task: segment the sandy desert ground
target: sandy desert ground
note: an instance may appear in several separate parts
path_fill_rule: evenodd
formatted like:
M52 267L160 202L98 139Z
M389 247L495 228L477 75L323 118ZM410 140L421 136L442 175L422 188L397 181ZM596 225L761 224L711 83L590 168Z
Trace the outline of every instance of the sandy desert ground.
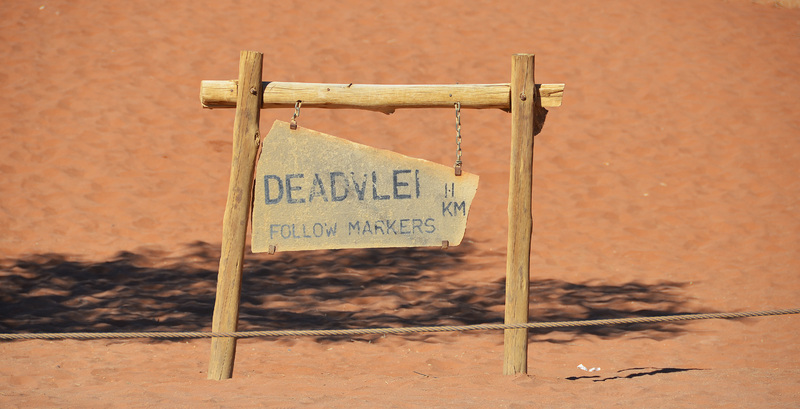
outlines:
M562 106L550 109L543 131L536 139L531 274L531 321L551 321L800 307L800 176L800 11L742 0L602 1L398 1L394 2L162 1L119 2L47 0L4 2L0 10L0 85L4 98L0 112L0 333L210 330L231 156L233 110L200 108L200 81L236 79L240 50L264 52L264 80L340 83L391 84L508 83L513 53L536 53L536 82L568 84ZM530 331L528 375L502 376L503 337L500 331L324 338L303 337L240 340L233 380L207 381L210 340L0 341L0 408L295 407L360 408L795 407L800 400L800 316L755 319ZM446 250L422 248L246 254L240 329L302 329L467 324L503 321L511 115L499 110L463 110L464 169L481 176L463 245ZM399 110L393 114L308 108L299 117L303 127L449 166L454 160L454 112L448 109ZM261 128L292 117L292 108L262 110Z

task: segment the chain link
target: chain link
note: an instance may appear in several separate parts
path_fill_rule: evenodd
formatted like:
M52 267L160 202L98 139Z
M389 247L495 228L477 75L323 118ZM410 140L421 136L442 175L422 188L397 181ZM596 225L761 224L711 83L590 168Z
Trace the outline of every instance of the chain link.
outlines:
M456 118L456 129L457 133L456 142L457 146L456 153L456 159L454 167L456 176L460 176L462 169L462 145L461 122L461 106L460 102L455 102Z

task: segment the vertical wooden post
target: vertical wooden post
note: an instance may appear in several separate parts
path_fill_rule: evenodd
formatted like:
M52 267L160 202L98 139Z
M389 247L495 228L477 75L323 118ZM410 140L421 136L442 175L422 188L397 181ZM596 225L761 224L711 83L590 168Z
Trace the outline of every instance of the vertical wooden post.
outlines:
M227 201L223 222L223 235L215 305L212 326L212 332L233 332L237 331L246 234L252 198L253 176L257 158L257 152L260 141L259 124L262 95L262 67L263 55L257 52L242 51L240 55L237 101L234 123L232 164ZM213 337L211 344L211 355L208 374L208 379L218 380L231 378L235 359L236 339L231 337Z
M510 90L512 122L511 127L512 134L508 210L508 235L505 314L505 324L527 323L529 308L529 281L531 238L533 225L532 214L533 148L537 110L535 105L538 99L536 93L534 78L534 54L515 54L512 58L512 77ZM527 372L527 329L508 329L504 331L504 363L503 374L510 375Z

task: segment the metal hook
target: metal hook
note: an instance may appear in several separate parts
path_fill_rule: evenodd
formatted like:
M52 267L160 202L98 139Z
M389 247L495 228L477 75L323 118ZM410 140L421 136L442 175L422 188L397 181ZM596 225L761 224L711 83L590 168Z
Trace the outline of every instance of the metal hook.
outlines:
M297 117L298 119L300 113L300 109L302 102L301 100L297 100L295 106L295 111L290 122L290 129L295 130L297 129Z

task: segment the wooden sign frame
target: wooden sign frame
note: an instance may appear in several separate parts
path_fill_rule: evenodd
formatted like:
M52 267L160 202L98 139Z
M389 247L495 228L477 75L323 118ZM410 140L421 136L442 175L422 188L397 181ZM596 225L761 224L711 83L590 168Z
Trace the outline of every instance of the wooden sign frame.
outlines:
M207 108L235 108L232 165L226 207L223 220L223 235L212 332L233 332L237 330L246 235L251 207L255 168L260 140L259 121L261 108L294 107L297 101L302 101L303 107L366 109L389 113L398 108L452 107L459 101L462 108L496 108L511 112L511 152L508 209L508 241L506 277L505 324L527 323L529 306L530 254L533 223L532 214L533 152L534 136L542 130L546 112L543 107L560 107L565 84L535 84L534 79L535 54L516 54L512 56L512 75L510 84L420 85L375 85L262 82L263 53L243 50L240 54L238 81L203 81L201 85L201 104ZM508 375L527 373L527 329L505 329L503 373ZM236 345L236 337L213 337L208 375L208 379L220 380L232 377Z

